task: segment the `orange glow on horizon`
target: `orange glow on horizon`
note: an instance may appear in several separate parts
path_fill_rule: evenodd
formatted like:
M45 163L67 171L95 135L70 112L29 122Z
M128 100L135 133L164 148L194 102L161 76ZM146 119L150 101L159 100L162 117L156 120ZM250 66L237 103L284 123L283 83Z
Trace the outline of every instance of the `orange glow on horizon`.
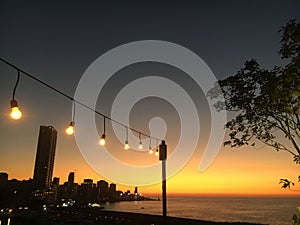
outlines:
M296 181L298 176L298 165L294 164L290 155L285 152L277 152L272 149L253 150L248 147L243 147L239 149L222 148L218 156L209 168L201 174L198 169L202 154L201 149L197 150L191 159L182 170L167 180L167 191L168 195L256 195L299 195L300 193L282 189L279 183L279 178L285 178ZM53 177L59 177L61 184L67 180L69 172L75 171L75 182L82 183L84 178L89 178L93 179L95 183L99 180L103 179L111 183L113 182L103 177L90 168L83 158L73 138L69 138L64 135L60 135L60 140L57 145ZM9 179L15 178L20 180L32 178L36 151L36 131L33 135L35 138L30 140L15 139L27 147L18 147L18 145L12 145L2 146L6 150L1 152L0 163L2 166L1 171L9 173ZM161 183L156 184L143 187L138 187L140 192L146 195L149 194L160 195L161 191ZM123 150L124 146L123 143L119 143L120 153L124 151L124 160L132 161L132 156L131 152ZM22 126L27 126L26 121L21 121L24 123L18 123L19 129L15 129L15 136L22 138ZM119 184L116 182L118 190L125 191L129 189L133 191L134 187ZM157 162L157 158L145 151L143 157L152 162L153 160ZM300 185L295 182L294 189L300 189ZM161 178L161 172L155 175ZM63 124L60 132L64 132ZM9 122L3 125L11 126Z

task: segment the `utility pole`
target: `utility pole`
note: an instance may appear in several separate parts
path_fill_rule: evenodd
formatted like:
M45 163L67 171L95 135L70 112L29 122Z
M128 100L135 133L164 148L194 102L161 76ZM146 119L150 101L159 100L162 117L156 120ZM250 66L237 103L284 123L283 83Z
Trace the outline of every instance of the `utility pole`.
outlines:
M167 203L166 186L166 169L167 151L167 144L166 146L164 139L161 144L160 146L159 144L159 160L162 161L162 196L163 200L162 202L163 214L162 214L165 220L167 216Z

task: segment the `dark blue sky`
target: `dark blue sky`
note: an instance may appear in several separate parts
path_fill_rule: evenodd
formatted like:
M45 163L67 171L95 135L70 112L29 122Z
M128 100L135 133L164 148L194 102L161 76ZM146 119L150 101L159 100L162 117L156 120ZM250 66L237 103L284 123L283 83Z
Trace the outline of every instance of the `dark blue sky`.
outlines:
M282 62L277 54L280 38L278 31L288 20L300 18L299 14L300 2L296 1L187 1L148 2L134 1L126 2L116 1L103 3L99 1L0 1L0 23L1 27L0 46L0 56L47 82L73 96L73 94L80 78L88 66L103 53L122 44L140 40L162 40L176 43L188 48L200 56L212 70L218 79L236 73L246 59L256 58L264 66L270 68ZM13 71L10 75L2 76L10 87L15 79ZM7 72L7 66L1 66L0 71ZM34 89L30 88L29 92L35 93ZM30 80L29 85L33 84Z
M114 47L132 41L153 39L174 42L184 46L195 52L206 61L218 77L223 77L236 71L245 60L252 57L260 59L264 65L270 66L279 61L275 51L279 48L277 30L290 19L299 18L299 1L205 1L175 2L171 1L162 3L158 2L145 3L132 1L128 3L115 1L103 3L98 1L1 1L0 5L1 33L1 56L54 83L56 79L51 79L50 76L61 76L60 83L70 83L70 79L75 80L95 58Z

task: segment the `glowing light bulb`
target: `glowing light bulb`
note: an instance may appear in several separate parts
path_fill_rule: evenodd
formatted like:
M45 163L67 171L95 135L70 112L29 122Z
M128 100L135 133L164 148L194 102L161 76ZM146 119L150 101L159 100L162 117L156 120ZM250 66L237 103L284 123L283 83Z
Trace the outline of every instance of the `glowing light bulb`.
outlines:
M143 149L142 141L140 141L139 144L138 148L141 150Z
M22 114L18 107L13 107L10 115L12 119L18 120L19 119L22 117Z
M106 138L105 134L103 134L99 142L100 145L103 146L105 145L106 141L105 140L105 136Z
M125 141L124 149L126 150L130 149L129 148L128 140Z
M65 131L67 135L72 135L74 132L74 123L72 120L69 125Z
M153 154L153 151L151 147L149 147L149 154Z
M159 156L159 152L158 149L156 149L155 156Z
M22 116L22 112L19 110L18 105L16 100L12 100L11 103L11 112L10 114L11 118L17 120L21 118Z

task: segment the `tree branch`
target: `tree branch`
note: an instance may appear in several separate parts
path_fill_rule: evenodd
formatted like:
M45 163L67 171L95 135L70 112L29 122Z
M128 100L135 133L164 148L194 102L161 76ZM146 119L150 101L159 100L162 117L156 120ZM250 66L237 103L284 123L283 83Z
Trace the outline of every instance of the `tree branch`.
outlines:
M287 114L286 115L286 119L285 121L287 129L287 133L285 133L289 136L288 137L291 141L294 147L298 153L299 154L300 154L300 150L297 144L292 136L290 132L290 126L289 126Z
M293 155L294 156L296 156L296 154L287 148L282 144L279 144L283 147L277 146L279 147L276 147L278 150L286 151ZM265 141L258 139L260 141L270 147L274 148L275 146L274 145L274 144L269 143ZM276 141L275 143L277 143Z

